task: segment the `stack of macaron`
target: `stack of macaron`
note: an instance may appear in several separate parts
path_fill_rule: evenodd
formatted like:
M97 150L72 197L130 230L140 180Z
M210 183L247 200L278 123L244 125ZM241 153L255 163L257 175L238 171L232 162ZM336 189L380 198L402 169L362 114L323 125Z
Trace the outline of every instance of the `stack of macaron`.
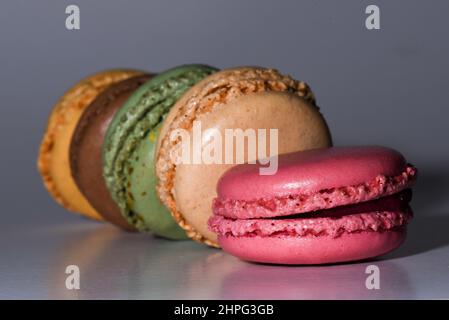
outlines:
M153 165L154 151L157 140L158 128L169 110L182 94L201 79L217 70L206 65L186 65L177 67L156 75L147 72L131 70L113 70L97 73L81 81L63 95L52 110L39 154L38 166L48 191L60 204L69 210L96 219L108 221L124 229L150 232L167 238L176 239L186 238L185 234L172 218L167 209L157 200L155 187L156 179Z
M169 239L192 239L214 247L219 247L245 260L274 263L306 264L335 262L361 259L382 254L398 246L404 238L406 224L411 217L409 189L416 177L416 168L407 164L399 153L387 148L333 148L329 129L315 101L314 95L308 85L276 70L259 67L243 67L221 70L205 65L193 64L179 66L157 74L143 71L122 69L105 71L87 77L66 92L52 110L39 152L38 167L46 187L55 200L69 210L97 220L105 220L125 230L145 232ZM174 155L187 150L195 156L195 146L184 149L186 142L177 135L180 131L195 137L195 123L200 123L202 132L214 131L225 136L227 130L276 130L276 147L270 157L279 158L279 167L274 174L264 175L257 174L264 165L260 142L255 148L257 159L250 159L250 150L244 149L245 162L178 162ZM200 152L211 143L211 134L199 135ZM347 244L349 238L358 243L363 239L373 243L366 247ZM383 209L367 209L372 205ZM358 217L357 223L348 217Z

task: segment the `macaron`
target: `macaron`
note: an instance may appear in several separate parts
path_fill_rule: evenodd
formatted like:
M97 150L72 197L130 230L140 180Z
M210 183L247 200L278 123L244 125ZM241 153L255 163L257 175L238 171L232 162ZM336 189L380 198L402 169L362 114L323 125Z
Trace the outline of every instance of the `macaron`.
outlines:
M258 165L246 164L236 166L227 171L220 179L217 185L217 196L213 202L213 216L209 221L209 228L218 235L218 242L225 251L244 260L256 262L279 264L324 264L366 259L385 254L400 246L406 236L406 225L412 218L412 211L409 205L411 198L411 188L417 177L417 169L406 162L402 154L392 149L378 146L336 147L297 152L279 156L277 174L263 176L259 174Z
M54 199L67 210L78 213L88 217L101 220L101 216L90 204L80 191L72 177L69 161L69 149L73 133L84 110L99 94L109 86L130 77L141 73L141 71L122 69L124 70L108 70L94 74L80 81L65 93L54 106L48 120L47 126L40 146L37 165L45 186Z
M131 95L135 91L152 77L152 75L146 74L141 74L116 83L110 86L100 94L90 104L83 113L74 131L70 147L70 164L72 176L78 188L94 209L106 220L118 226L127 230L134 230L133 226L128 223L123 217L119 208L112 198L107 188L103 175L102 149L106 132L112 119L116 113L123 105Z
M331 136L327 125L315 102L314 94L305 82L296 80L273 69L258 67L239 67L214 73L191 88L172 108L162 126L156 153L156 171L158 179L157 189L159 197L170 211L177 222L186 232L189 237L197 241L213 246L218 247L216 234L208 229L207 222L212 214L212 201L216 196L216 185L219 178L226 170L236 164L237 160L231 163L224 161L220 163L177 163L173 158L173 154L178 154L185 144L181 139L173 140L174 133L182 129L192 136L195 124L200 124L203 131L214 130L224 136L226 130L277 130L277 153L285 153L316 148L329 147L331 143ZM200 142L202 150L210 143L210 135L204 134ZM245 159L250 155L245 148ZM256 148L259 155L260 148Z
M156 194L156 187L157 179L154 166L154 154L160 126L169 110L176 102L189 88L208 75L216 71L213 67L193 64L180 66L161 73L150 80L137 89L115 115L108 128L103 146L103 174L107 187L123 218L133 227L142 232L150 232L156 235L171 239L186 239L185 233L176 223L169 212L159 200Z

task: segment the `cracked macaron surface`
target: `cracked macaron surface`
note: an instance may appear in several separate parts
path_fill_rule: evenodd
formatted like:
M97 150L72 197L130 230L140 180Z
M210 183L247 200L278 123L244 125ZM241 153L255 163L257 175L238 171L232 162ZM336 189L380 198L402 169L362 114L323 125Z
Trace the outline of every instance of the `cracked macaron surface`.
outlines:
M159 126L172 106L184 93L188 89L206 76L216 71L216 69L205 65L184 65L161 73L140 87L127 101L114 117L107 131L103 151L103 173L108 189L126 221L140 231L153 233L160 236L176 239L181 239L186 236L173 220L170 214L160 202L156 195L155 190L156 179L154 175L154 150L159 130Z
M213 129L218 130L222 133L227 129L278 129L279 134L278 143L279 153L283 153L330 146L332 144L329 129L315 102L313 92L305 82L296 80L273 69L258 67L241 67L221 71L209 76L190 89L173 107L162 126L158 144L156 170L159 180L157 187L159 197L170 210L175 219L192 239L213 246L218 246L216 235L207 228L207 220L212 214L211 206L212 200L216 195L216 184L219 177L234 164L175 164L170 157L172 153L177 154L182 147L181 141L170 141L170 133L179 128L191 131L194 120L202 124L202 130Z
M256 165L242 165L234 167L224 174L218 183L217 190L218 195L213 204L214 216L209 219L209 228L218 234L219 244L227 251L243 259L260 262L288 264L321 264L364 259L383 254L396 248L404 241L407 223L412 219L413 214L409 204L411 197L411 188L416 180L417 172L415 167L407 163L401 153L388 148L387 147L337 147L280 155L278 172L271 176L260 176ZM276 251L268 251L277 247Z

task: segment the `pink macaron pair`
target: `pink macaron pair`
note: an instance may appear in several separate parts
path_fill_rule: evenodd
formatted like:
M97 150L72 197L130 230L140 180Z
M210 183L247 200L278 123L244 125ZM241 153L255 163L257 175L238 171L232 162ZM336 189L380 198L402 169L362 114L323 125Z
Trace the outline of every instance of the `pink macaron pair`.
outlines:
M218 196L213 203L213 215L209 221L209 228L217 233L219 243L225 251L242 259L257 262L283 264L323 264L366 259L384 254L400 246L406 235L406 225L412 218L412 211L409 205L411 198L411 187L416 179L417 169L406 162L400 153L387 147L337 147L292 153L279 156L277 173L273 175L259 175L259 165L245 164L233 167L222 176L217 185Z

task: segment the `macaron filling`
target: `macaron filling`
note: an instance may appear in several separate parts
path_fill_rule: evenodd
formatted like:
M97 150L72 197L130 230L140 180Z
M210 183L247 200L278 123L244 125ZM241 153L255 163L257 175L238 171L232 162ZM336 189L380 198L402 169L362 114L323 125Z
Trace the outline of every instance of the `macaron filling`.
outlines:
M341 206L373 200L383 196L391 195L412 186L416 179L417 169L409 163L404 170L398 175L392 176L379 175L370 181L356 185L322 189L317 192L311 193L291 194L284 196L265 198L260 198L252 200L243 200L228 198L215 198L213 201L213 212L217 215L229 218L238 219L263 218L292 215L293 214L311 212L318 210L329 209L337 206Z
M312 212L293 215L262 219L235 219L215 214L209 221L210 228L220 236L243 237L252 237L256 236L265 237L283 236L292 237L308 237L329 236L333 238L337 238L344 234L368 231L381 232L399 228L407 224L412 219L413 214L409 204L412 190L408 189L396 194L372 201Z

